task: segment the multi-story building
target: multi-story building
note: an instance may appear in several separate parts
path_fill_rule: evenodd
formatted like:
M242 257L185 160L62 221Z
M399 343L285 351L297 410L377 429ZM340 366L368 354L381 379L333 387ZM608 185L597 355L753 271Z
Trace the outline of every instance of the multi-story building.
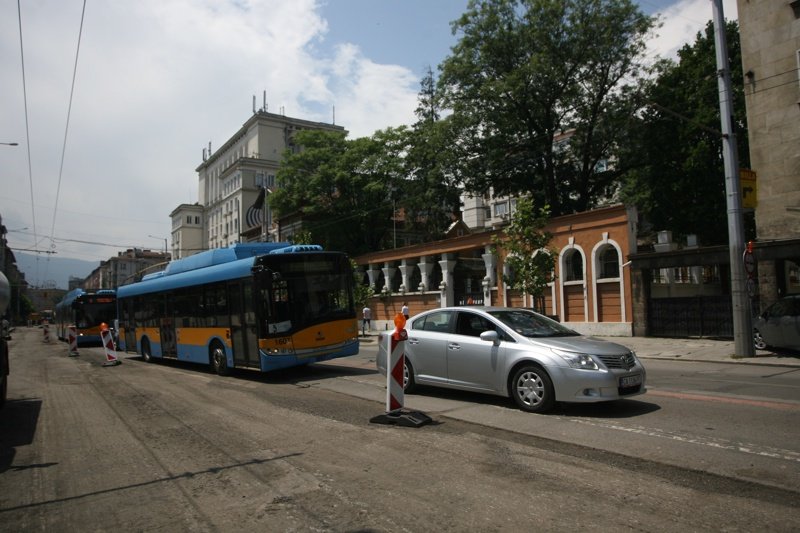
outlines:
M800 0L737 0L748 127L751 165L757 176L757 205L755 212L758 239L754 251L757 261L758 287L761 309L783 295L800 293Z
M124 252L119 252L117 256L101 262L99 266L84 280L82 288L87 291L103 289L114 288L137 281L143 275L163 269L170 260L170 255L163 252L136 248L129 249Z
M203 230L204 208L198 203L193 204L181 204L170 213L172 224L172 257L175 259L180 259L204 250L208 249Z
M205 249L225 247L238 242L265 241L278 240L278 229L262 190L269 191L276 187L275 178L285 151L301 149L293 143L294 133L304 129L344 132L344 128L336 125L308 121L254 109L254 113L235 134L218 149L213 152L210 144L203 152L203 161L197 168L199 183L197 205L182 204L171 213L172 223L173 250L176 257L184 257ZM200 244L197 244L197 216L201 216Z

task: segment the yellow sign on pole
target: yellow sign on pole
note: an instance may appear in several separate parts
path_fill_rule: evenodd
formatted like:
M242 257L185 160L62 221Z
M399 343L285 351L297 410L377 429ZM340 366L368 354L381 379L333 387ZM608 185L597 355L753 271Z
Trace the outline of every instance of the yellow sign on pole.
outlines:
M742 208L749 208L753 209L757 207L758 200L757 187L757 175L755 171L748 169L740 169L740 183L742 203Z

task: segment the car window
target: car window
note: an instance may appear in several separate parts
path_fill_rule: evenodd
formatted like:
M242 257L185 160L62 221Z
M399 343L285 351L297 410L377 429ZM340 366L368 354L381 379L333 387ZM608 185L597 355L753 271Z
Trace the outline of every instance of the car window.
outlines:
M537 313L521 309L504 310L490 311L489 314L499 320L517 333L526 337L556 337L579 336L580 334L570 329L555 321Z
M457 334L478 337L485 331L496 331L495 325L488 320L478 314L466 312L460 312L457 319L456 332Z
M772 317L778 317L785 316L789 314L789 308L790 304L789 300L779 300L767 309L767 316Z
M437 311L421 316L412 321L412 329L448 333L452 311Z

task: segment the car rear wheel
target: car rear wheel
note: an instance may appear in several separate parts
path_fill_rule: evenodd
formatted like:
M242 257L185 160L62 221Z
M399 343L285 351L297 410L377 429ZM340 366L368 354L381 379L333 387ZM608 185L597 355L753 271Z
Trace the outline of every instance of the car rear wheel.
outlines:
M760 332L756 329L754 329L753 334L754 346L756 349L763 350L767 348L767 344Z
M413 367L406 357L404 360L404 378L403 376L404 392L407 393L412 393L416 386Z
M518 407L524 411L536 413L542 413L551 409L556 401L552 381L544 370L537 366L528 365L522 367L515 373L510 385L511 395Z

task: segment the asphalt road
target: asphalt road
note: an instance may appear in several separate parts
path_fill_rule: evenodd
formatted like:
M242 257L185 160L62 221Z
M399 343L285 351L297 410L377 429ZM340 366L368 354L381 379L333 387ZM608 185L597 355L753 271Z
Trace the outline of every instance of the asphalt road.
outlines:
M82 349L79 357L69 358L64 343L43 344L39 330L21 328L12 339L9 401L0 415L0 531L254 531L440 531L563 530L570 529L664 531L795 531L800 518L798 422L797 378L790 375L763 377L762 389L751 386L753 378L675 362L648 365L652 391L635 399L599 406L564 407L549 416L518 412L506 399L427 389L407 397L406 407L426 411L434 423L417 429L371 424L368 420L383 412L383 378L374 372L374 345L365 345L360 355L330 364L266 375L244 372L223 379L199 367L179 364L149 364L123 354L121 366L104 367L101 349ZM747 389L740 395L736 383L746 381Z

